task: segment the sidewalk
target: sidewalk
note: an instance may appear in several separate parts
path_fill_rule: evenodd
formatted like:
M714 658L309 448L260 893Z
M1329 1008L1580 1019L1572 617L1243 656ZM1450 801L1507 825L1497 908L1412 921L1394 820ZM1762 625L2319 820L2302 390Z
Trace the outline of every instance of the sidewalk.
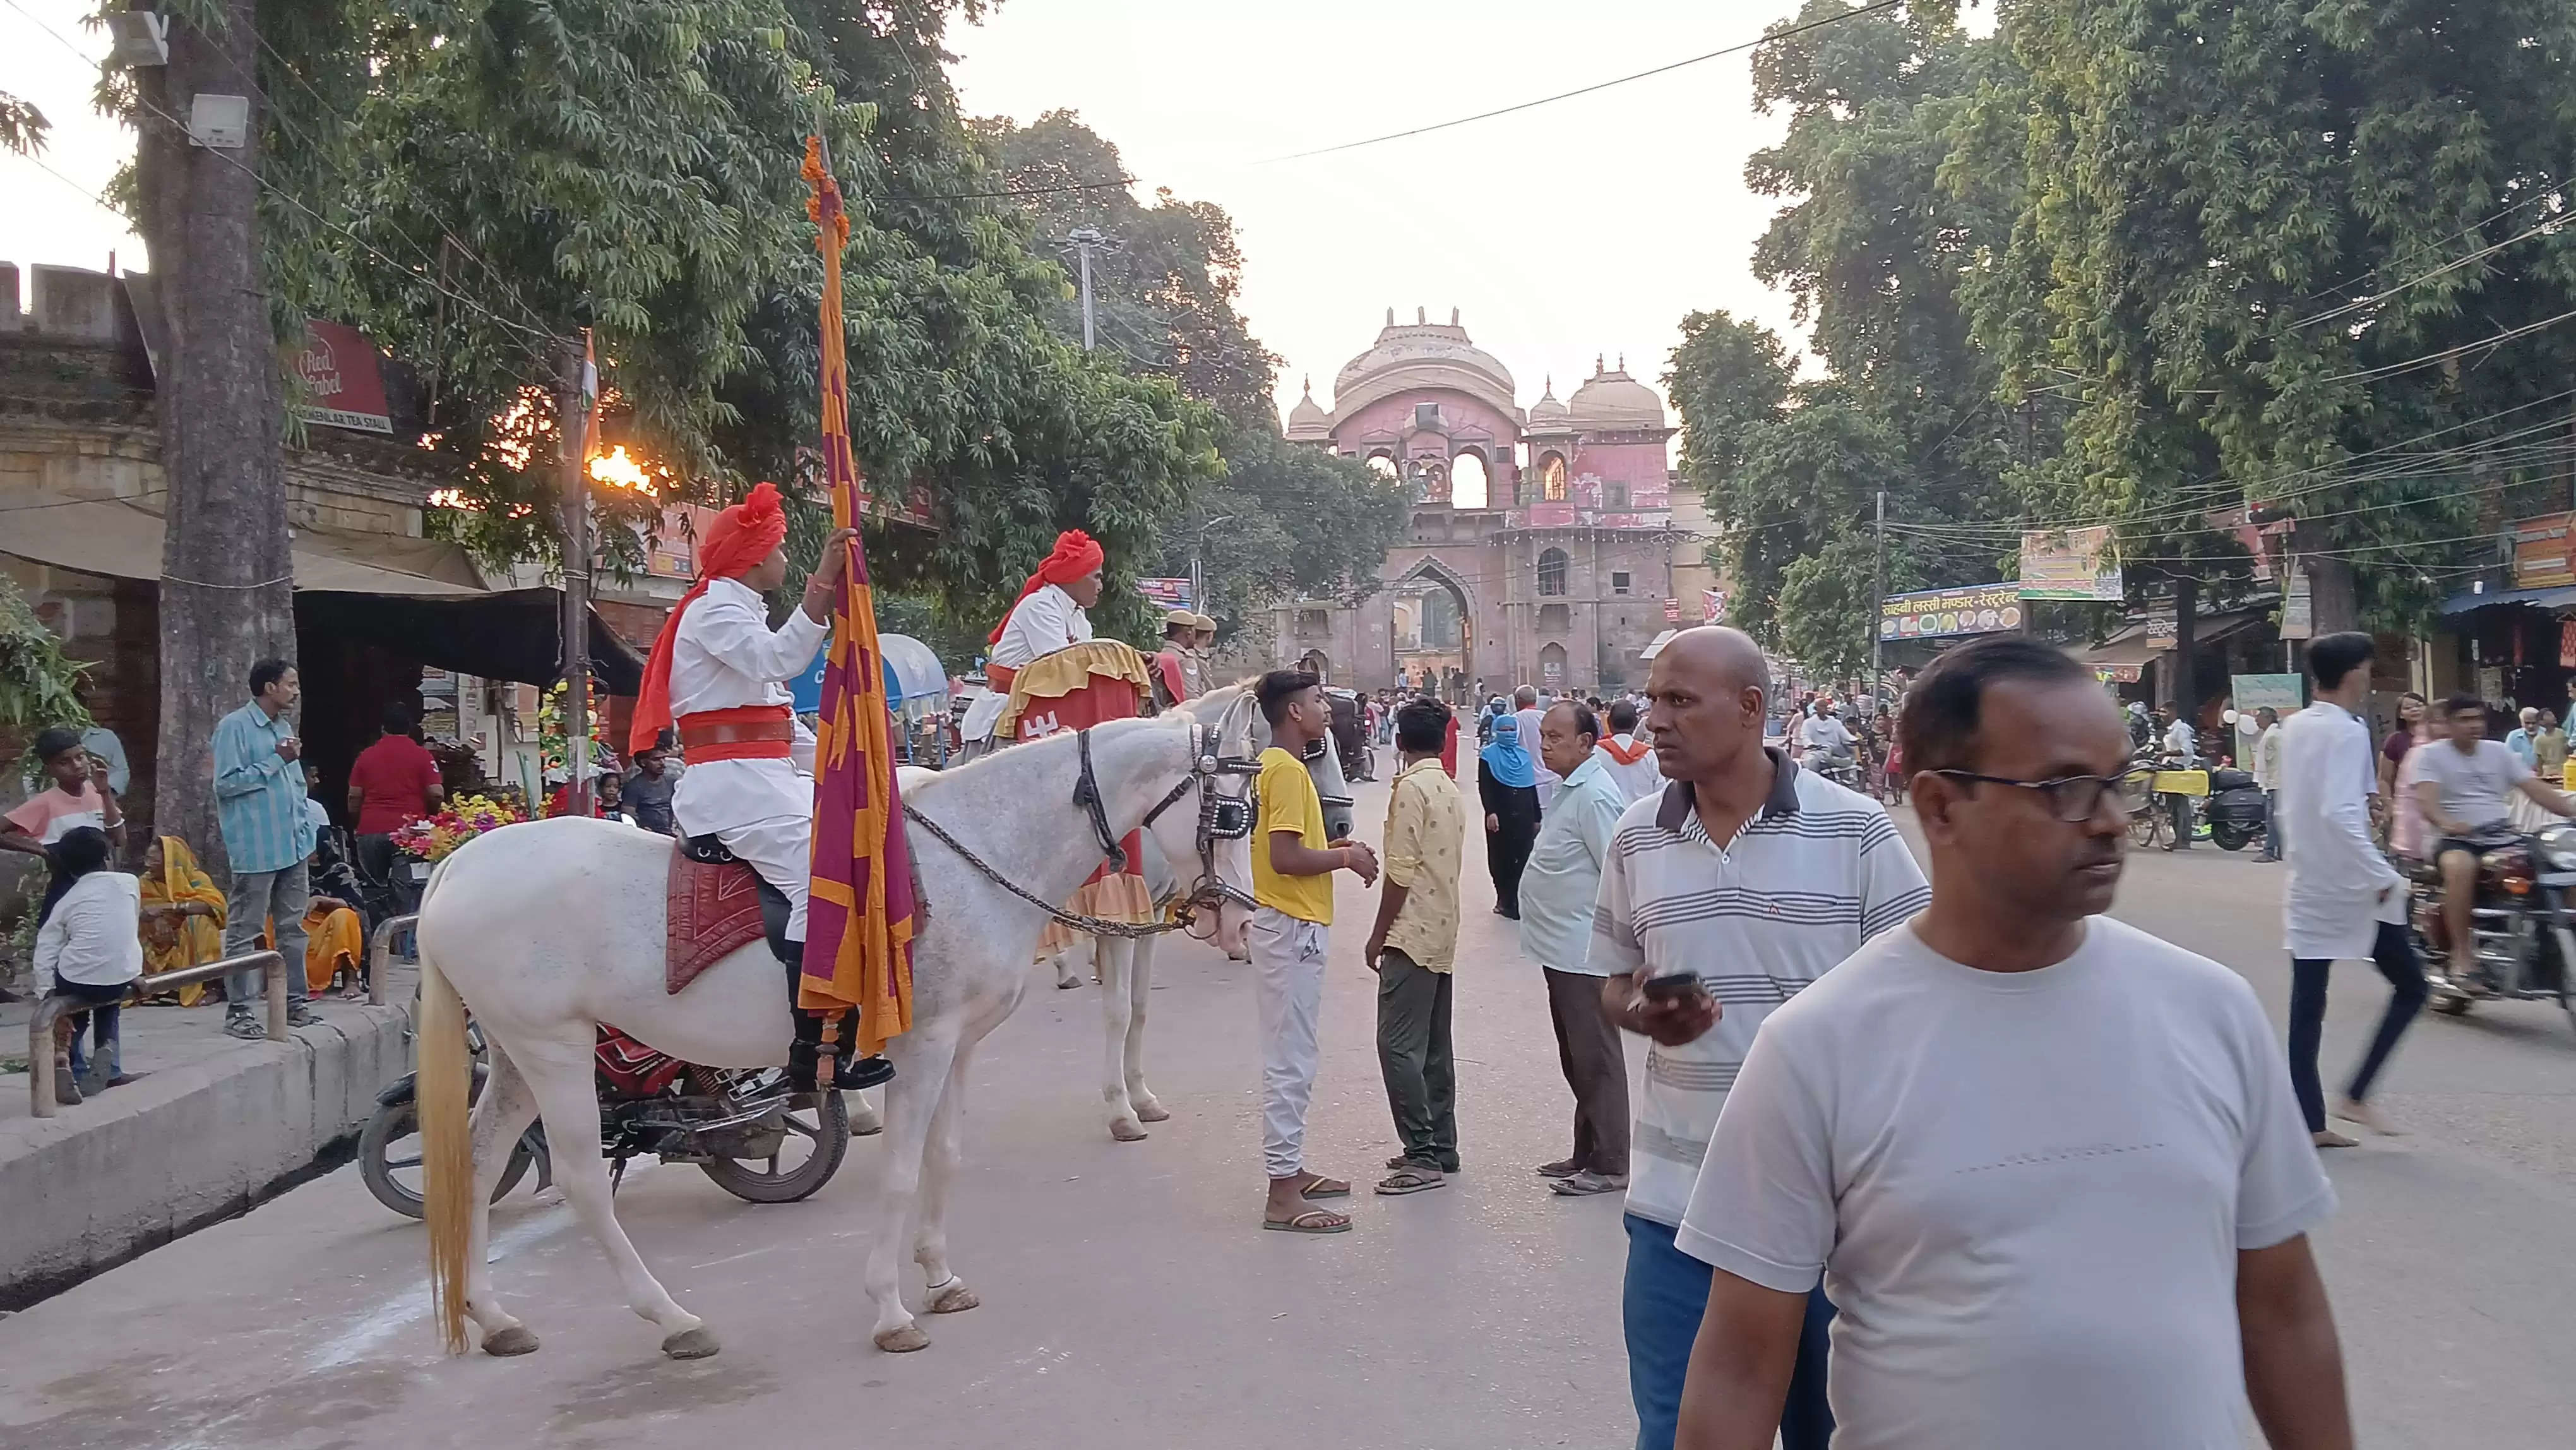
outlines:
M242 1041L223 1034L220 1005L130 1007L122 1022L123 1069L142 1078L40 1120L31 1116L25 1059L32 1003L0 1003L0 1055L14 1070L0 1073L0 1309L24 1306L181 1235L242 1212L299 1182L355 1135L374 1110L374 1094L410 1068L408 1024L416 972L396 963L388 979L388 1007L325 998L313 1004L324 1022L295 1031L288 1042Z

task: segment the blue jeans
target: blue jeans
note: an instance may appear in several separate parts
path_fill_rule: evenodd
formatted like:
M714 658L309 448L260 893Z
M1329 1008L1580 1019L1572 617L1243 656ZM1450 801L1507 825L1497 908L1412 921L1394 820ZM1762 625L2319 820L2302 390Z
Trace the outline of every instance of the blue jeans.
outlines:
M2280 860L2283 853L2283 843L2279 805L2279 792L2275 790L2265 792L2265 842L2259 859Z
M1713 1268L1677 1248L1674 1228L1631 1214L1624 1217L1630 1244L1622 1304L1633 1401L1639 1422L1636 1450L1672 1450L1689 1358L1706 1309ZM1781 1450L1826 1450L1834 1424L1826 1398L1828 1327L1835 1311L1819 1287L1811 1293L1780 1424Z

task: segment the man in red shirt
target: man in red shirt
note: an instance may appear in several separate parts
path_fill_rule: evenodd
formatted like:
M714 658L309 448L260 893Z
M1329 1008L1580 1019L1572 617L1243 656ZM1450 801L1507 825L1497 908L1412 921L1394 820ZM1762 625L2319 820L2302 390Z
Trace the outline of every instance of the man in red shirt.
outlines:
M418 723L412 706L398 699L385 705L379 739L357 754L349 777L348 804L360 870L370 881L393 881L392 833L437 811L445 800L440 770L433 756L413 735ZM416 907L414 882L393 880L396 895L406 912Z

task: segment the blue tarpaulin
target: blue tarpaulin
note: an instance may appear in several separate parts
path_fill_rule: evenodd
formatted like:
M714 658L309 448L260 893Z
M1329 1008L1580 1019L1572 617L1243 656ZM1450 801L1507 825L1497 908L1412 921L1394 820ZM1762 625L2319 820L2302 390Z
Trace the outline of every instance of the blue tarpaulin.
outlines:
M896 634L880 634L886 695L891 708L908 718L920 718L944 708L948 692L947 676L932 650L916 638ZM789 683L793 707L799 714L819 711L823 676L829 647L827 643L804 672Z

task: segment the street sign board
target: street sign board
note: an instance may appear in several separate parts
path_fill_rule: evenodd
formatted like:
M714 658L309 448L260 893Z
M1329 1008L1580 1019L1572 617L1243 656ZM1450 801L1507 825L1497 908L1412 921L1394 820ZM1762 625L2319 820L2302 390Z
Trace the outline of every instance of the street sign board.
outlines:
M1150 602L1164 609L1194 609L1194 597L1190 578L1185 577L1138 578L1136 585L1139 593Z
M2234 706L2240 715L2249 717L2254 710L2269 707L2285 715L2305 706L2304 676L2293 673L2270 673L2266 674L2234 674L2230 678Z
M2111 531L2107 525L2065 530L2030 530L2022 534L2019 598L2117 602L2124 597L2123 575L2111 552Z
M305 346L293 362L306 394L298 413L305 423L382 434L393 433L375 347L354 327L339 323L311 319L307 324Z
M2013 584L1992 584L1891 595L1883 599L1879 637L1887 640L1955 636L2019 630L2025 618L2018 587Z

